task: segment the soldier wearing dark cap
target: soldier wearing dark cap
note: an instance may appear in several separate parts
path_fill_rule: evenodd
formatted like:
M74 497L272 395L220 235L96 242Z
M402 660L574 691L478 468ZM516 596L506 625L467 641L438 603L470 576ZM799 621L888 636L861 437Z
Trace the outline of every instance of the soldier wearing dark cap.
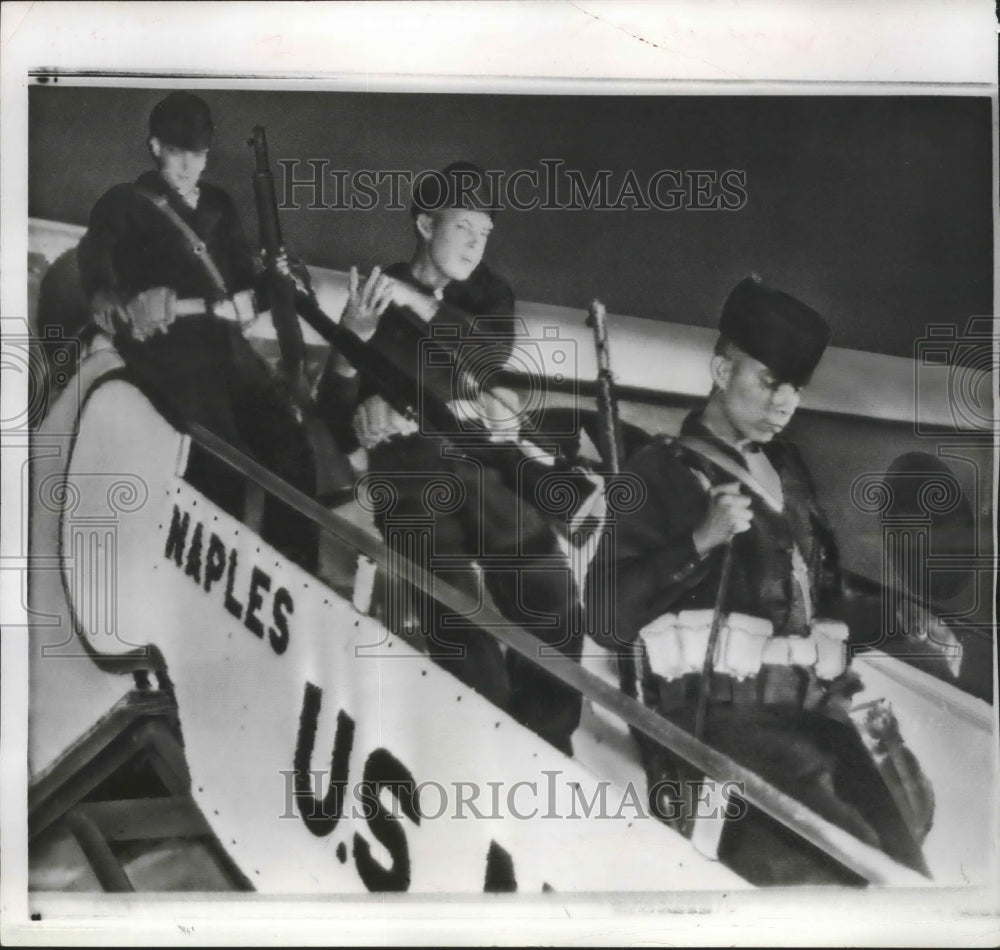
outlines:
M198 95L175 91L157 103L150 113L148 147L156 166L133 182L113 186L94 206L86 233L77 250L81 280L96 324L113 338L132 378L163 415L180 428L196 422L253 456L296 487L310 492L314 476L310 451L286 386L276 378L243 335L257 315L255 292L258 276L237 212L225 191L202 181L214 129L209 107ZM289 556L311 569L316 561L316 531L296 516L268 502L264 510L263 536ZM233 515L242 513L243 481L214 462L192 456L187 477Z
M644 481L647 497L635 511L618 515L613 542L598 557L614 561L616 625L611 638L620 652L624 688L672 721L706 741L832 822L903 863L926 873L922 852L847 716L850 696L861 687L848 665L846 624L839 622L842 588L834 538L796 446L781 437L830 338L824 318L794 298L750 278L739 283L725 303L711 369L713 387L705 404L685 418L679 439L658 438L631 458L626 468ZM719 857L753 883L858 882L853 874L753 807L744 819L727 821L719 845ZM677 815L685 784L705 779L677 756L639 734L652 807L663 817ZM713 621L718 613L717 637L706 683L703 678Z
M510 347L513 340L514 295L508 283L481 260L494 225L495 208L482 185L482 171L469 162L454 162L443 171L427 174L418 181L410 208L416 242L412 260L374 269L361 291L352 294L343 318L351 328L377 348L414 377L426 368L419 365L421 341L433 330L438 340L453 331L467 341L472 319L483 318L491 336ZM319 383L317 401L345 450L354 451L360 445L353 417L358 404L371 420L361 420L365 443L371 441L369 429L377 425L406 427L401 417L388 415L389 405L377 395L374 382L360 378L355 369L345 358L333 355ZM419 318L418 323L406 317L403 311ZM441 394L450 400L450 391Z
M376 512L376 521L391 548L430 567L430 558L439 559L435 575L475 598L484 585L500 612L567 654L578 658L582 640L570 632L572 597L569 565L550 520L520 499L506 476L523 457L505 443L501 431L492 452L472 458L463 450L463 432L499 429L513 421L486 389L462 387L463 368L480 362L495 369L505 363L514 344L514 292L481 260L494 225L494 207L481 169L461 161L420 179L411 207L416 243L412 260L373 271L362 290L353 271L351 297L343 319L397 367L451 405L456 417L454 438L420 431L420 423L397 412L342 357L332 357L322 380L318 399L334 428L353 416L353 433L368 452L369 485L387 485L392 505ZM389 578L389 623L401 633L413 631L435 661L567 754L581 714L580 696L524 658L504 652L494 637L411 588L402 577ZM490 564L491 557L506 560L503 569Z

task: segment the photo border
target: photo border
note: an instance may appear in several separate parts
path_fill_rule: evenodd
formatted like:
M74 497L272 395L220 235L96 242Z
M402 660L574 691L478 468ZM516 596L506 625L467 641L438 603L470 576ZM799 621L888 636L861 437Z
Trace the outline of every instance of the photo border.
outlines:
M768 92L822 94L989 94L993 101L993 155L997 154L996 20L990 3L927 4L933 15L896 2L851 8L826 2L723 4L670 4L655 12L635 4L518 5L462 4L460 15L435 5L290 5L279 11L267 4L103 4L3 5L2 245L3 315L26 315L27 95L30 69L51 69L67 82L157 84L182 77L189 88L266 85L270 88L435 92L640 93ZM157 940L190 943L474 943L755 943L823 945L913 941L939 945L994 945L998 938L995 904L987 889L847 893L805 888L729 895L553 895L431 900L383 895L306 902L251 895L245 898L55 895L31 900L44 911L41 923L31 923L26 894L26 641L8 632L3 637L3 832L2 873L3 942L146 945ZM484 74L472 75L468 36L514 35L535 35L518 56L479 53ZM403 56L396 41L379 46L379 32L409 16L424 21L419 46ZM200 25L204 32L232 30L241 54L183 41ZM10 518L22 516L16 478L3 478L3 539L10 539ZM0 572L4 624L21 608L11 570ZM339 30L361 38L326 53L314 38ZM133 71L155 22L160 22L148 74ZM5 437L4 469L20 468L24 446ZM747 16L758 17L763 41L753 46ZM997 271L996 212L998 192L994 167L994 275ZM5 384L3 418L19 393ZM699 55L686 31L710 46ZM658 78L666 68L682 75L672 81ZM451 64L460 74L442 73Z

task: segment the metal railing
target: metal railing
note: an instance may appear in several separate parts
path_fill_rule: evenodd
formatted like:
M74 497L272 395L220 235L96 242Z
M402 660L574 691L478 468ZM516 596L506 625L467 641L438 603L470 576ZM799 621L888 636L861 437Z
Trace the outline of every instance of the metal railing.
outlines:
M542 655L543 642L470 595L448 585L417 564L407 566L407 580L447 608L465 616L476 615L476 622L502 643L679 756L711 778L739 783L743 798L870 883L899 886L927 886L928 879L843 830L743 766L609 684L574 661L560 654ZM384 569L391 571L387 546L364 530L329 511L318 502L284 482L272 472L203 427L190 425L192 441L276 498Z

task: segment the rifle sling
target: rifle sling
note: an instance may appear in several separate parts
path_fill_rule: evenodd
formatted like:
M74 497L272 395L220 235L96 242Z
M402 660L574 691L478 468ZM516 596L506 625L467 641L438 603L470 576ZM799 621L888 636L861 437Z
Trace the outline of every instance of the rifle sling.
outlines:
M763 501L775 512L780 514L783 510L783 504L746 469L727 456L709 441L698 436L682 435L673 441L703 458L730 475Z
M184 237L187 248L200 265L213 284L217 292L224 298L229 296L228 288L222 275L209 253L206 245L200 237L169 203L166 197L155 193L141 187L135 187L135 193L145 199L160 211Z

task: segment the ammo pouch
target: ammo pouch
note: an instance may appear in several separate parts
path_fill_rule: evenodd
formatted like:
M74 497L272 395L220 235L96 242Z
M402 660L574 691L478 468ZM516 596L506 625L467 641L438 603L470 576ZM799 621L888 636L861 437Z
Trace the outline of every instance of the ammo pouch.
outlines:
M846 643L848 632L846 625L838 621L813 620L808 636L775 637L770 620L734 612L723 617L713 660L713 671L741 680L757 676L764 666L797 667L814 671L818 680L831 681L843 674L847 667ZM639 634L652 672L668 681L702 671L712 623L713 609L703 609L664 614L641 629Z

